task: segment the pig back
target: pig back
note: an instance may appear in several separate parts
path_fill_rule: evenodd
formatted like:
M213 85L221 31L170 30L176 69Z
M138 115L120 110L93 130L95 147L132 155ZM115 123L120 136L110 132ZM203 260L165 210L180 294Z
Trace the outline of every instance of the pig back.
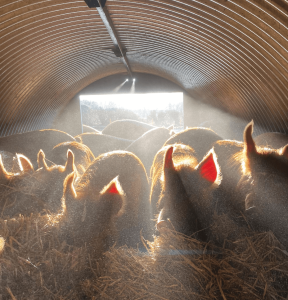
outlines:
M168 129L164 128L155 128L148 131L130 145L126 150L131 152L135 154L136 156L140 158L146 169L148 173L152 165L154 157L159 150L160 150L163 145L170 137L170 132Z
M116 150L123 150L127 148L133 141L131 140L124 139L111 136L103 134L87 133L85 133L77 136L81 138L82 143L89 147L95 157L96 157L104 153Z
M266 147L276 149L283 147L288 144L288 135L276 132L267 132L269 133L265 133L258 136L254 139L257 146Z
M41 148L45 153L53 149L53 147L62 142L71 141L76 141L73 137L66 133L58 130L50 129L46 129L44 130L34 131L18 134L0 138L0 150L11 152L13 155L17 153L23 154L29 158L33 164L34 168L37 168L37 154Z
M107 126L106 126L102 132L104 134L114 136L120 138L134 140L138 139L140 137L146 132L156 127L145 123L134 120L118 120L111 123Z
M85 172L80 181L77 188L77 192L85 191L85 193L90 195L91 198L98 194L105 185L117 176L119 181L126 196L126 202L124 205L124 214L118 218L116 226L120 231L118 242L121 245L125 244L133 246L140 242L140 230L143 229L144 237L148 237L151 233L149 195L149 190L148 181L144 166L139 159L132 153L125 151L112 151L98 156Z
M97 130L90 126L86 125L83 124L82 127L83 131L82 129L83 133L93 132L94 133L101 134L101 132Z
M197 160L201 160L206 153L210 150L215 142L219 140L224 140L212 130L207 128L196 127L194 128L189 128L174 135L169 139L168 139L164 145L171 145L175 143L185 144L189 146L194 149Z
M95 158L92 152L89 148L89 147L84 144L76 142L72 141L74 142L67 142L61 143L55 146L52 151L51 151L45 156L49 159L47 160L54 163L57 165L65 165L67 158L67 153L68 149L72 150L72 151L74 155L74 163L77 169L78 175L82 176L88 167L94 160Z

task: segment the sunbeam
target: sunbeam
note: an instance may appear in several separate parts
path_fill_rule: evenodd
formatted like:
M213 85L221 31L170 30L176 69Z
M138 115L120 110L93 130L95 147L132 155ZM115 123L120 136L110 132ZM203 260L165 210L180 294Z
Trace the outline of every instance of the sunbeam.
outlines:
M130 80L127 79L115 88L111 91L114 92L115 92L115 93L119 91L124 84Z
M131 90L130 88L130 93L135 93L135 82L136 80L137 79L133 78L132 83Z

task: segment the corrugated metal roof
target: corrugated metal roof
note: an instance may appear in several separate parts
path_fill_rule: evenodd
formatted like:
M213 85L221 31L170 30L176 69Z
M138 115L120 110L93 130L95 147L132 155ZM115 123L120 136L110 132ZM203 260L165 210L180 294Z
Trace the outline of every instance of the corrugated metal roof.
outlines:
M195 0L123 0L119 1L107 0L106 5L123 46L127 49L127 58L133 72L149 73L163 77L179 85L194 98L220 108L234 115L248 120L253 118L260 126L270 131L288 132L287 110L288 44L288 2L283 0L232 0ZM96 9L89 9L84 1L70 1L56 0L38 1L34 0L16 1L0 0L0 13L0 136L47 127L51 124L58 110L82 89L94 81L109 75L126 72L125 67L111 50L113 43Z

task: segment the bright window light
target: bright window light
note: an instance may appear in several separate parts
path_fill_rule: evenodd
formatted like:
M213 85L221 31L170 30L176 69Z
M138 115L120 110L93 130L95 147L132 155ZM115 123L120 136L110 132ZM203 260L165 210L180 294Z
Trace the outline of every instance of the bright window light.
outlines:
M158 93L136 94L123 94L89 95L80 95L80 102L92 101L97 103L97 105L106 107L109 102L113 108L127 108L131 110L145 109L154 110L160 110L169 109L169 105L183 104L183 93L179 92L180 93Z
M82 118L82 123L101 131L110 123L117 120L128 119L136 120L142 122L161 127L162 126L166 127L172 125L174 125L179 131L183 129L183 93L150 93L142 94L131 93L127 94L117 94L95 95L80 95Z

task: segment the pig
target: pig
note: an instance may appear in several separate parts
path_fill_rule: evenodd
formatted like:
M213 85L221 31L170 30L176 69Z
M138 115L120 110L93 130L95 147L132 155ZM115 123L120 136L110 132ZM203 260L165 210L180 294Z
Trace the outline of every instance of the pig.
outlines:
M28 158L21 154L16 154L17 159L19 168L19 172L10 172L5 168L2 157L3 153L3 151L0 155L0 181L1 185L9 184L10 181L16 180L33 172L34 172L34 169L32 164Z
M144 167L139 158L132 153L125 151L113 151L108 153L103 154L96 158L86 171L79 182L76 190L78 194L84 192L90 195L91 202L95 194L97 196L104 185L105 185L117 176L120 183L126 195L126 203L124 212L117 220L116 227L120 230L118 241L119 246L125 244L134 247L141 241L140 236L140 230L143 230L143 234L145 238L151 238L151 216L149 200L149 188L147 175Z
M28 132L9 136L0 138L0 150L10 152L14 155L17 153L21 153L30 159L35 169L37 168L37 154L41 148L45 153L53 149L53 147L62 142L71 141L76 141L73 137L66 133L58 130L50 129L46 129L42 130Z
M85 186L80 190L76 190L73 183L75 174L74 172L67 176L64 182L64 187L62 201L62 210L59 221L60 238L68 243L78 247L86 246L93 258L99 258L104 251L106 251L111 244L111 238L117 238L117 219L123 215L126 204L126 198L121 186L117 177L113 179L100 189L96 190L89 184Z
M218 141L219 140L224 140L212 130L207 128L197 127L193 127L195 128L189 128L174 135L166 141L164 145L172 145L175 143L185 144L189 146L194 149L196 158L200 161L206 153L212 148L214 142Z
M17 155L13 155L13 154L7 151L0 151L0 154L2 158L2 162L5 167L5 170L12 173L17 173L21 172L21 168L19 164L19 159L18 161Z
M151 125L141 122L135 120L131 120L127 119L128 120L117 120L111 123L102 130L102 134L108 135L124 139L133 140L135 140L142 136L144 133L152 129L156 128L155 126Z
M217 162L217 158L212 148L199 164L196 160L191 160L190 154L180 160L176 163L173 159L174 146L172 144L166 151L163 162L163 173L162 190L158 204L158 208L160 212L158 216L158 227L166 220L170 220L176 231L180 232L188 236L195 235L201 240L206 242L213 238L209 228L212 224L212 217L215 210L215 204L213 200L213 191L218 187L221 182L221 175L220 168Z
M102 134L89 133L79 135L80 139L81 137L81 142L90 148L93 153L94 156L96 157L102 154L110 151L119 150L123 150L127 148L133 141Z
M67 142L61 143L55 146L52 151L48 152L46 156L48 158L47 163L48 166L51 166L53 161L53 164L60 165L65 165L67 158L67 152L69 149L73 152L74 158L74 163L77 170L78 175L81 177L84 173L88 167L94 160L95 158L92 152L89 148L89 147L83 144L76 142L72 141L74 142Z
M13 193L17 184L26 178L34 172L34 169L29 159L23 155L19 154L16 154L16 155L18 162L19 168L19 172L15 173L7 171L4 165L2 158L2 154L0 154L0 192L1 196L0 203L0 211L2 216L5 209L5 208L9 206L15 201L14 198L9 200L11 193Z
M171 131L165 128L153 128L145 133L128 147L125 149L135 154L141 160L145 167L148 172L152 165L154 157L158 151L162 148L163 144L171 137Z
M283 147L287 145L288 143L288 135L276 132L268 132L258 136L255 138L255 142L257 146L266 147L274 149L278 149Z
M97 130L90 126L86 125L83 124L82 127L82 132L85 133L91 132L99 134L101 134L101 132Z
M42 149L38 154L38 164L39 168L34 172L33 167L29 160L22 156L20 156L21 164L23 172L19 174L9 174L5 173L5 169L2 165L2 179L4 175L6 181L4 186L5 190L2 190L2 197L1 206L2 216L7 217L13 217L20 214L25 215L29 215L33 213L45 211L51 213L58 213L62 208L61 201L63 186L63 182L67 175L76 171L74 163L74 156L71 150L68 150L67 155L67 160L65 166L57 165L50 167L48 167L45 161L45 155Z
M244 147L244 143L239 141L233 140L219 140L214 143L213 146L214 151L217 156L217 161L221 168L222 179L221 184L214 194L215 198L219 199L218 204L219 212L226 213L235 221L239 220L241 226L241 221L239 217L243 211L243 203L239 202L235 195L237 186L242 176L242 162L234 158L239 152L243 151Z
M246 127L244 131L244 149L235 156L235 159L241 162L242 166L242 176L239 182L236 195L239 195L239 200L245 208L245 215L248 221L255 230L260 231L266 231L271 230L281 243L288 249L288 202L287 198L288 190L288 145L278 149L273 149L257 147L252 137L253 127L253 120Z
M157 153L154 158L153 164L151 168L150 175L151 179L150 200L151 210L154 217L159 213L158 205L159 206L158 200L160 199L164 177L163 171L164 171L163 165L164 161L164 156L166 152L172 145L168 145L161 148ZM185 160L187 164L194 166L198 164L198 162L195 156L195 151L190 147L186 145L180 144L173 144L173 160L175 164L179 164Z

